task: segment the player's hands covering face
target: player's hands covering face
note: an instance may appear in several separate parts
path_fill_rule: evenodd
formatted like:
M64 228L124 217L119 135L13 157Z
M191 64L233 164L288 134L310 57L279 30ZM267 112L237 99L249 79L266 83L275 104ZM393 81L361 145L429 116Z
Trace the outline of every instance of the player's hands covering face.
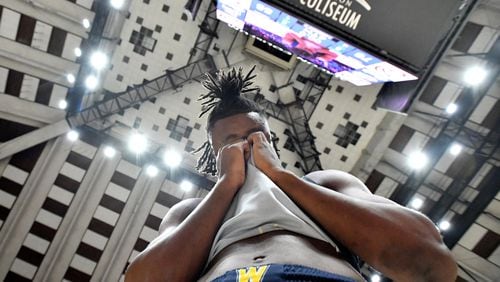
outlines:
M283 170L281 163L272 145L268 140L263 132L259 131L253 133L249 135L247 139L249 143L252 148L253 155L255 163L255 166L268 176L270 177L272 173Z
M225 181L227 183L232 187L236 189L240 188L245 181L246 171L246 164L245 155L248 155L250 150L248 140L244 140L236 143L227 144L220 148L216 156L216 160L218 175L219 180Z

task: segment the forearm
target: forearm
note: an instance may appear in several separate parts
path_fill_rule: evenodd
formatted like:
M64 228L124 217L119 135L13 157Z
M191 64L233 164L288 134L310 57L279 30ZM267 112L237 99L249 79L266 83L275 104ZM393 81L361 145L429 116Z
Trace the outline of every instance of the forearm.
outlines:
M306 182L289 172L283 170L277 175L270 176L274 182L298 204L301 208L318 222L331 235L370 264L395 280L405 280L411 276L413 281L420 279L426 280L425 275L434 276L433 268L439 268L441 263L446 269L451 269L446 248L442 244L435 227L428 219L417 213L394 204L390 204L373 202L348 196L318 185ZM414 277L418 273L419 277Z
M127 272L127 281L135 281L134 277L139 281L195 281L203 268L207 259L213 240L226 212L237 190L222 181L216 184L212 190L190 215L178 226L173 230L167 230L154 240L134 261Z

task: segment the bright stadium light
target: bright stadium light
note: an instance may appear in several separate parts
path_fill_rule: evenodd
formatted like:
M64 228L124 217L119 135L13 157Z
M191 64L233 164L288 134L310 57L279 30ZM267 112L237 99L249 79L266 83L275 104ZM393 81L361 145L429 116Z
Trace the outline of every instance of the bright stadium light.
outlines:
M451 226L450 222L447 220L442 220L438 225L439 229L443 231L444 231L448 230Z
M128 142L128 146L129 150L137 154L140 154L146 151L148 147L148 142L147 138L144 135L136 133L132 135L131 135Z
M163 160L165 164L166 165L170 167L175 167L179 166L182 161L182 157L180 154L173 150L169 150L165 152L163 156Z
M461 145L457 143L453 143L450 147L450 149L449 150L452 155L457 156L461 152L463 148L462 145Z
M484 81L487 76L488 72L483 68L478 66L473 66L466 70L463 77L465 83L471 86L475 86L480 84Z
M65 100L60 100L58 103L58 107L59 109L63 109L63 110L67 108L67 101Z
M414 209L418 210L423 206L424 200L418 197L414 197L411 201L410 203L410 207L414 208Z
M411 153L408 157L408 165L413 169L419 170L426 166L428 162L428 158L427 157L424 153L416 151L418 152L416 152Z
M180 184L180 186L182 190L187 192L191 190L193 188L193 184L189 181L187 180L183 180Z
M78 47L74 49L74 53L76 57L80 57L82 54L82 50Z
M115 9L121 9L123 7L124 1L125 0L110 0L110 2L111 6Z
M91 66L98 71L103 69L108 63L108 59L106 55L102 52L100 51L96 51L91 54L90 61Z
M75 77L74 75L70 73L71 74L67 74L66 77L67 81L72 84L73 83L75 82Z
M85 81L85 85L89 90L93 90L97 87L98 81L97 77L93 75L88 75Z
M456 104L452 103L451 103L446 107L446 111L448 114L452 114L456 112L458 108L458 106Z
M116 152L116 151L113 147L109 146L106 146L104 149L104 155L109 158L113 158L115 156Z
M85 29L88 29L90 27L90 23L89 19L85 18L82 20L82 24Z
M79 136L79 133L77 131L73 130L72 130L68 132L66 136L67 136L68 140L72 141L73 142L77 140L78 140Z
M381 278L379 274L373 274L371 277L370 281L373 282L380 282Z
M155 177L158 173L159 172L158 168L154 165L148 165L146 169L146 174L151 177Z

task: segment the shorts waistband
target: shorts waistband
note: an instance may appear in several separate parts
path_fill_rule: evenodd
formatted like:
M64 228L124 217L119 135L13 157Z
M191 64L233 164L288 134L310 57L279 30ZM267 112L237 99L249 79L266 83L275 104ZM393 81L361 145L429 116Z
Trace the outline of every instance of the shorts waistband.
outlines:
M296 282L303 281L323 281L352 282L357 281L352 278L309 267L299 265L283 264L264 264L266 265L250 266L236 269L228 271L221 276L213 280L212 282L265 282L292 281Z

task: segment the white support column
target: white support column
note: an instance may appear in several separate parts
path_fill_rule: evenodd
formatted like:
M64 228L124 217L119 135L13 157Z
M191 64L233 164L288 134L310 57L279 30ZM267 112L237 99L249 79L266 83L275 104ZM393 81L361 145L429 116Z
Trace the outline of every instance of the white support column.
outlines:
M66 79L66 73L77 73L79 68L78 64L69 60L55 56L45 52L6 38L0 37L0 65L5 66L9 66L9 68L40 78L60 84L67 87L73 87ZM12 1L16 3L21 1Z
M8 272L13 260L16 258L16 255L32 225L33 222L48 194L59 172L69 153L72 144L65 138L60 138L56 140L49 141L42 153L39 160L33 169L15 203L0 232L0 252L2 255L2 262L0 265L0 279L4 277Z
M110 159L104 156L103 148L100 148L85 175L79 188L73 199L71 204L45 256L51 259L45 259L40 266L34 280L39 281L62 281L63 277L71 262L72 258L75 253L99 203L120 159L117 157Z
M61 120L61 121L51 124L18 137L1 144L0 145L0 160L19 152L51 139L56 137L69 131L70 128L66 120Z
M0 5L27 15L51 25L67 31L84 38L88 37L86 29L82 25L82 19L87 18L92 22L94 16L93 12L83 7L67 1L39 0L24 1L0 0Z
M153 179L145 174L143 169L143 173L140 175L123 211L110 239L93 274L91 281L118 281L122 273L122 268L116 266L121 266L126 264L137 239L144 225L144 222L148 216L151 208L162 185L166 173L162 171Z
M46 106L42 104L36 103L26 100L20 99L10 95L0 93L0 118L36 127L40 127L65 119L65 111Z

